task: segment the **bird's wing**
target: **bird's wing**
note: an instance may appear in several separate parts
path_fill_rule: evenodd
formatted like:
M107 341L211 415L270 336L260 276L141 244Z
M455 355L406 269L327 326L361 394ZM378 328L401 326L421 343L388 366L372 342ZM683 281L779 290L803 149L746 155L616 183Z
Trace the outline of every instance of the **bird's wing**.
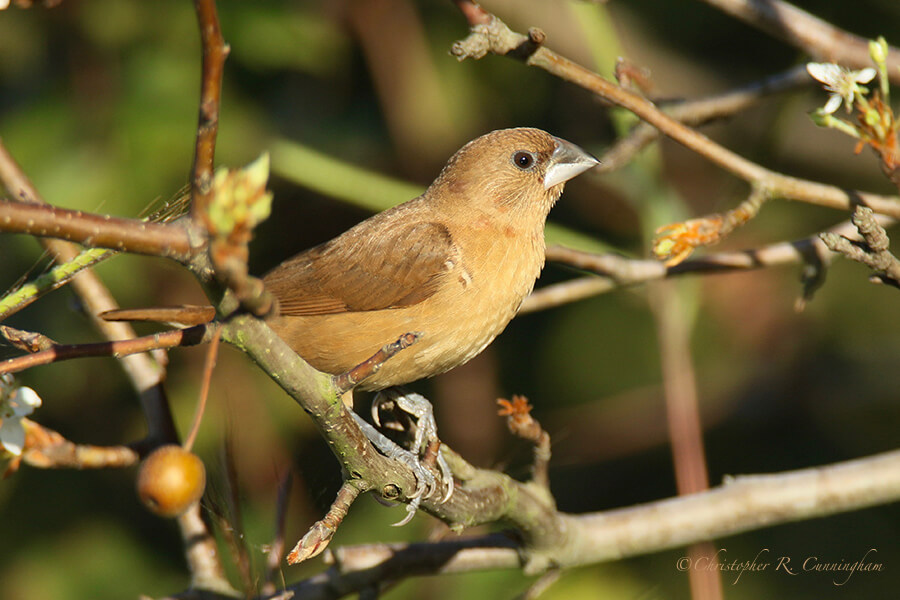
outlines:
M433 294L456 260L456 253L451 234L445 225L433 222L420 222L399 226L395 231L380 227L375 230L350 231L336 239L311 249L287 261L268 274L264 280L266 287L278 298L281 315L305 316L406 307L421 302Z

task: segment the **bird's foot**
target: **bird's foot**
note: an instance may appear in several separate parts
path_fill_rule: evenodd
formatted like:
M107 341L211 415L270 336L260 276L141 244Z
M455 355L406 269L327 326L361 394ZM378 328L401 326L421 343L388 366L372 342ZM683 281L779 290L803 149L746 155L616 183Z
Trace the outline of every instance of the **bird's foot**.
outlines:
M422 395L395 388L390 388L377 394L372 405L372 418L377 425L381 426L380 414L382 410L389 411L395 407L415 418L415 432L411 452L417 457L425 454L429 447L435 448L435 460L440 471L444 485L444 495L441 502L447 502L452 496L454 489L454 482L452 472L440 449L441 445L431 403ZM397 422L387 425L397 428ZM430 490L429 495L434 491Z
M394 526L400 526L409 522L417 511L423 499L431 496L439 488L439 481L435 474L420 457L430 449L435 449L434 460L440 472L444 494L440 502L446 502L451 497L454 490L453 476L448 464L441 451L431 404L421 395L392 389L377 394L372 407L373 419L376 425L402 431L414 428L414 438L410 449L404 448L383 434L359 416L353 413L355 419L363 431L377 449L389 458L400 461L412 470L416 479L417 487L406 507L407 515ZM393 411L394 417L398 417L396 408L411 417L404 424L397 418L382 424L381 412Z

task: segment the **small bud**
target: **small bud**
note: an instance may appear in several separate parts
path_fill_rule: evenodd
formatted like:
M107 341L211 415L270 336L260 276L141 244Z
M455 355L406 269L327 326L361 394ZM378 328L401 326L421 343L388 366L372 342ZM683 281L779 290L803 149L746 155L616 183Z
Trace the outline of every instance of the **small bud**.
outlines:
M888 46L884 36L880 36L875 40L870 40L868 45L871 58L876 65L880 65L886 63L888 52Z

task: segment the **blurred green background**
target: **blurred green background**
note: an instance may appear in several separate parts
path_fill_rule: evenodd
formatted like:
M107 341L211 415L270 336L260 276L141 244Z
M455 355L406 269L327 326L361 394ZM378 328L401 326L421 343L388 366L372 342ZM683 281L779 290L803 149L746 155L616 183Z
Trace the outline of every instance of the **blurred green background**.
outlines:
M413 0L219 2L223 33L231 48L225 75L216 162L236 167L272 150L275 209L252 243L252 269L259 274L299 250L330 238L368 215L373 204L404 201L428 184L455 149L482 132L509 126L538 126L599 154L614 141L620 116L582 90L505 58L458 63L447 51L468 29L451 2ZM699 278L677 284L693 327L691 347L698 383L711 483L731 474L784 471L859 457L897 447L900 416L900 324L897 291L869 284L864 267L838 260L812 302L798 314L799 266ZM167 0L67 0L57 7L0 11L0 136L49 203L132 217L152 203L172 197L186 183L192 157L199 85L199 46L192 3ZM494 398L525 393L554 440L551 485L563 511L596 511L669 497L676 489L666 430L655 320L642 287L515 319L493 346L470 364L418 387L436 402L442 438L475 463L526 476L528 448L510 437L495 413ZM25 468L0 484L0 598L106 599L173 594L189 584L176 527L144 512L133 493L135 470L96 472L46 471ZM597 3L568 0L483 2L518 31L534 25L547 31L549 46L606 74L619 54L650 70L658 98L702 98L808 61L803 54L698 2L661 0ZM211 404L196 447L210 469L210 495L222 496L221 447L229 435L236 457L245 532L258 580L273 533L276 485L287 468L296 474L287 523L289 546L327 509L340 481L339 469L303 412L236 351L224 349L212 382ZM551 219L630 256L647 256L647 232L676 218L730 209L747 196L747 186L672 142L665 142L622 171L573 181ZM744 574L737 584L724 577L725 598L888 598L900 587L900 519L895 505L752 532L714 542L732 559L748 560L765 548L774 556L854 561L874 547L885 571L857 574L840 588L826 575ZM825 92L811 88L776 98L703 132L755 161L787 173L880 193L895 193L868 152L854 156L852 140L814 127L805 113L825 102ZM126 379L111 359L90 359L36 368L19 377L44 398L36 419L75 441L98 444L128 443L144 435L142 416ZM683 549L568 571L542 598L688 598L688 581L674 566ZM142 257L117 257L97 269L124 307L204 301L197 285L173 263ZM722 243L720 249L741 249L809 235L846 218L842 213L799 204L771 202L757 219ZM516 571L406 580L386 598L514 598L532 582ZM800 4L850 31L900 44L900 5L895 0L821 1ZM332 544L425 539L438 525L424 514L402 529L388 527L404 514L363 498L355 505ZM67 343L97 340L67 289L42 299L8 321ZM189 427L199 387L203 349L172 351L167 388L182 432ZM39 246L26 236L1 236L0 290L41 266ZM323 570L321 559L282 571L287 583ZM359 183L357 168L387 175L407 185ZM550 264L538 285L569 279L573 271ZM334 200L334 194L353 197L365 206ZM17 353L0 345L0 358Z

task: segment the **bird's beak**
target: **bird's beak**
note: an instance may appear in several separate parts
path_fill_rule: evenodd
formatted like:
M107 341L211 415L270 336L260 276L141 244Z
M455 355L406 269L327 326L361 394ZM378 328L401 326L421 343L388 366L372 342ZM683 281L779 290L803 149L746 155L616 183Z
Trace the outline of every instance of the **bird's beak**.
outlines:
M549 189L556 185L563 183L600 163L596 158L579 147L565 140L554 137L557 146L551 155L548 168L543 180L544 188Z

